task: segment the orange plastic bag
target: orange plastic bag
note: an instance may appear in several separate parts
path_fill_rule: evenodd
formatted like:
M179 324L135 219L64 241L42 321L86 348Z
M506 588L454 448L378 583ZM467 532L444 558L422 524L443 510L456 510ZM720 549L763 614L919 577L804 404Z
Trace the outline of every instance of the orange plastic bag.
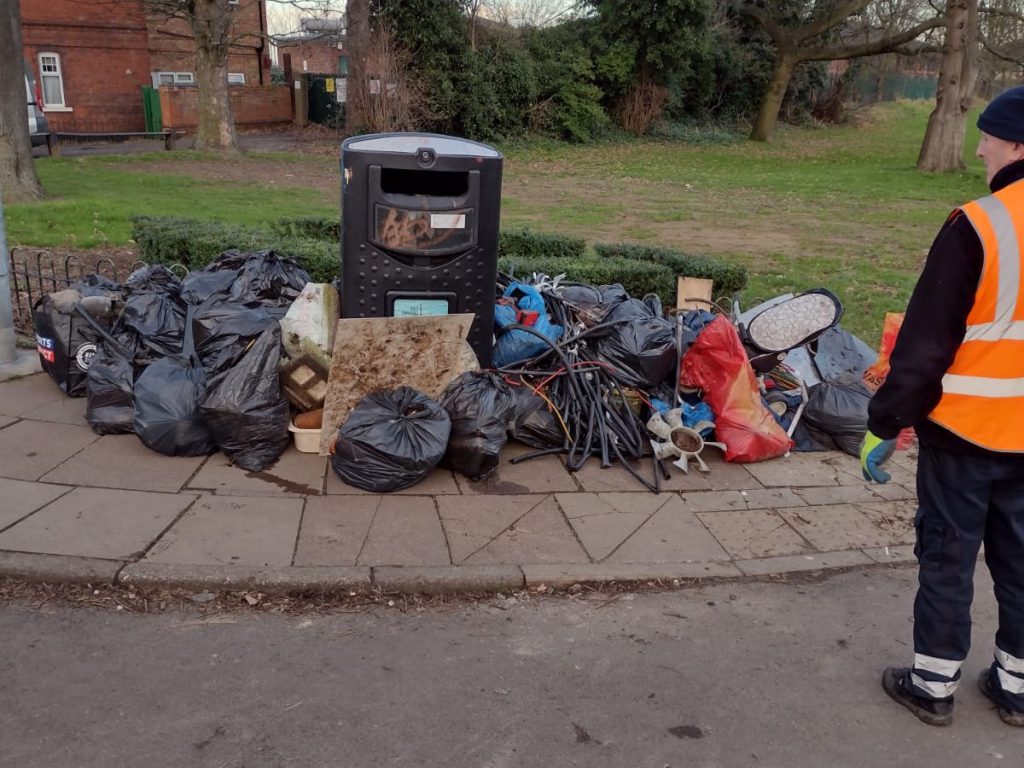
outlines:
M878 359L865 372L863 378L865 385L873 392L877 391L885 381L890 370L890 357L895 345L905 317L905 313L887 313L884 322ZM914 438L914 431L911 427L900 432L897 441L897 450L904 450L910 447Z
M754 373L735 327L724 317L720 316L704 329L683 358L680 373L680 384L690 387L699 387L716 418L715 429L716 440L726 443L725 459L731 462L756 462L783 455L792 448L793 442L763 404Z

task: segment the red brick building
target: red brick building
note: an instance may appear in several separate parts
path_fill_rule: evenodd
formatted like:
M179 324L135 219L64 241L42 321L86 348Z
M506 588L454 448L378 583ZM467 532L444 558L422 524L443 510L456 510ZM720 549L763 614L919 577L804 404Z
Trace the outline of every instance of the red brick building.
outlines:
M186 21L163 18L152 13L145 0L20 0L24 55L37 79L51 132L124 132L145 130L142 86L194 86L194 44ZM234 0L232 44L229 56L229 81L240 88L270 86L270 59L267 45L265 0Z
M285 67L285 56L290 56L291 72L296 73L311 73L343 76L347 74L347 54L344 44L344 19L301 19L301 30L291 34L274 36L274 40L277 50L278 63Z

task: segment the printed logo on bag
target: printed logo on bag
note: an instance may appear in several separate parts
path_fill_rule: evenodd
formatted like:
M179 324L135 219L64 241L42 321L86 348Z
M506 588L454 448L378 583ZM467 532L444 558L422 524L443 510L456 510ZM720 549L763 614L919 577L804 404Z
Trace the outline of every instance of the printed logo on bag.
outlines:
M83 344L77 349L75 357L78 368L83 372L87 372L96 353L97 349L97 345L91 342Z
M55 363L55 345L53 339L36 335L37 351L41 358L45 361L51 363Z

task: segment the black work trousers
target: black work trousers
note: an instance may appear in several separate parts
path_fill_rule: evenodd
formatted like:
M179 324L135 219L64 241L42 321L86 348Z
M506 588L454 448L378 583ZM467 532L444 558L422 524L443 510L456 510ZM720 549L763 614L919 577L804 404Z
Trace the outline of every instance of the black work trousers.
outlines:
M999 612L996 651L991 673L1009 707L1024 712L1024 454L960 454L921 445L917 478L919 508L915 521L917 537L915 552L919 562L919 586L914 607L914 641L916 654L938 660L963 661L970 648L973 577L980 546L984 541L986 562L992 576ZM953 676L936 675L921 671L922 678L953 680Z

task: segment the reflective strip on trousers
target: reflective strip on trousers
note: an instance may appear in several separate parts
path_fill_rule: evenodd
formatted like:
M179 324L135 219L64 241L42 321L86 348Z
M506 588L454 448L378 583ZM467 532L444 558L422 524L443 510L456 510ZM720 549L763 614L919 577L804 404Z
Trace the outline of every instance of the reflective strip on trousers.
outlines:
M949 678L954 678L959 671L963 661L950 660L933 657L915 652L913 669L918 670L922 670Z
M947 698L953 696L959 684L959 680L948 682L939 682L927 681L923 679L915 673L911 673L911 681L915 688L925 692L928 697L939 699Z
M1024 675L1024 660L1013 656L996 646L995 649L995 658L1000 667L1010 672Z
M933 657L924 654L916 653L914 657L914 665L911 675L912 684L931 698L942 699L952 696L959 685L959 679L952 679L957 677L963 662ZM916 673L916 669L922 671L947 678L947 681L938 681L926 680Z
M1015 695L1019 695L1024 694L1024 678L1016 677L1010 674L1005 670L1001 668L997 668L997 675L1001 688L1006 692Z
M1024 397L1024 378L1011 378L1005 379L976 376L969 376L954 374L946 374L942 380L943 393L990 398L1011 398Z

